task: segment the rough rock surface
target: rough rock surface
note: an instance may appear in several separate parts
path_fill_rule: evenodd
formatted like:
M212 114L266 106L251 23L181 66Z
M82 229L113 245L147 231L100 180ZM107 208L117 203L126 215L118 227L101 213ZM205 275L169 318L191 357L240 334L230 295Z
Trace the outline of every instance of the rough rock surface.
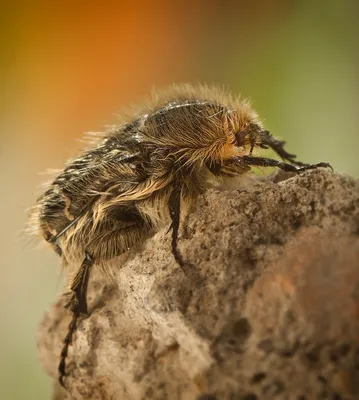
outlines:
M119 270L114 283L97 276L92 277L89 292L90 316L81 320L70 349L67 364L67 393L57 385L57 366L64 336L71 317L61 299L46 313L40 328L38 342L41 361L47 373L55 379L54 399L194 399L198 400L311 399L359 399L359 181L325 170L315 170L278 182L264 182L242 190L223 192L209 191L198 200L196 210L182 223L179 247L188 265L186 276L176 264L170 252L170 238L164 231L147 241L142 249Z

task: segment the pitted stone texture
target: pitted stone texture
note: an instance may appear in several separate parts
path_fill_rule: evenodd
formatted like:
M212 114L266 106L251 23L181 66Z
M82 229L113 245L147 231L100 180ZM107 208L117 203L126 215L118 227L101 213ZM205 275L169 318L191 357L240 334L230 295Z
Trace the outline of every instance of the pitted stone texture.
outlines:
M173 260L170 249L170 238L164 231L147 241L143 249L132 257L118 272L114 283L94 275L89 288L90 316L79 323L67 361L67 393L56 386L56 399L212 399L359 399L359 181L324 170L315 170L278 182L262 182L242 190L225 192L209 191L197 201L196 210L182 223L179 248L187 263L186 276ZM57 366L64 336L71 317L60 299L45 315L39 333L40 357L47 373L57 379Z

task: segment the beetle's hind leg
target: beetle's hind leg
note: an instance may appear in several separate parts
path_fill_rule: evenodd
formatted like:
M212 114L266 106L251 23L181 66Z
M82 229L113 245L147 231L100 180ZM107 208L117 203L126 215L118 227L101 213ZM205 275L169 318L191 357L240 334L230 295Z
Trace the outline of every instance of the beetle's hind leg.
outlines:
M93 258L87 253L72 283L71 287L72 295L69 302L65 306L72 311L72 319L69 325L67 334L64 340L64 345L61 352L60 362L58 368L60 384L65 387L64 380L66 373L66 360L69 346L72 344L72 339L73 335L76 330L78 320L82 314L88 315L87 298L87 291L90 273L92 267L94 263Z
M75 276L71 285L72 296L70 300L65 307L69 309L74 312L78 309L79 313L84 314L88 314L87 299L87 290L91 268L93 264L93 259L86 251L85 257L76 275Z

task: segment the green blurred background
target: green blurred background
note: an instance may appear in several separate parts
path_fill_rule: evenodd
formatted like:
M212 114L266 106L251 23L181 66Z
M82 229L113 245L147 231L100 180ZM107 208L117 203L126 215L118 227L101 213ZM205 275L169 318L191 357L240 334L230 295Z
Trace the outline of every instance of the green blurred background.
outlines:
M114 114L127 104L148 93L151 87L186 81L225 84L235 92L251 98L267 129L288 141L288 148L306 162L329 161L337 171L359 176L358 148L359 142L358 102L359 98L358 1L276 1L247 2L201 1L174 3L168 1L136 2L59 2L1 2L1 63L0 170L2 187L1 228L1 264L0 399L50 399L51 381L43 372L36 355L36 329L44 311L55 299L62 286L57 257L48 249L34 249L21 234L26 221L26 209L33 204L40 190L39 185L47 178L39 174L49 168L60 168L68 157L74 156L82 145L76 140L82 132L102 130L103 125L117 122Z

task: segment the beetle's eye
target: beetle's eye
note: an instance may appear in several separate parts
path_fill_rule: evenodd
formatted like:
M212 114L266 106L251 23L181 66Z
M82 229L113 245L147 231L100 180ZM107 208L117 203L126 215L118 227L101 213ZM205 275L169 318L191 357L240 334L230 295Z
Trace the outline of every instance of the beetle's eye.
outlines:
M244 146L245 142L245 139L248 133L248 131L246 130L242 130L242 131L235 133L235 139L236 137L235 144L235 145L239 147Z

